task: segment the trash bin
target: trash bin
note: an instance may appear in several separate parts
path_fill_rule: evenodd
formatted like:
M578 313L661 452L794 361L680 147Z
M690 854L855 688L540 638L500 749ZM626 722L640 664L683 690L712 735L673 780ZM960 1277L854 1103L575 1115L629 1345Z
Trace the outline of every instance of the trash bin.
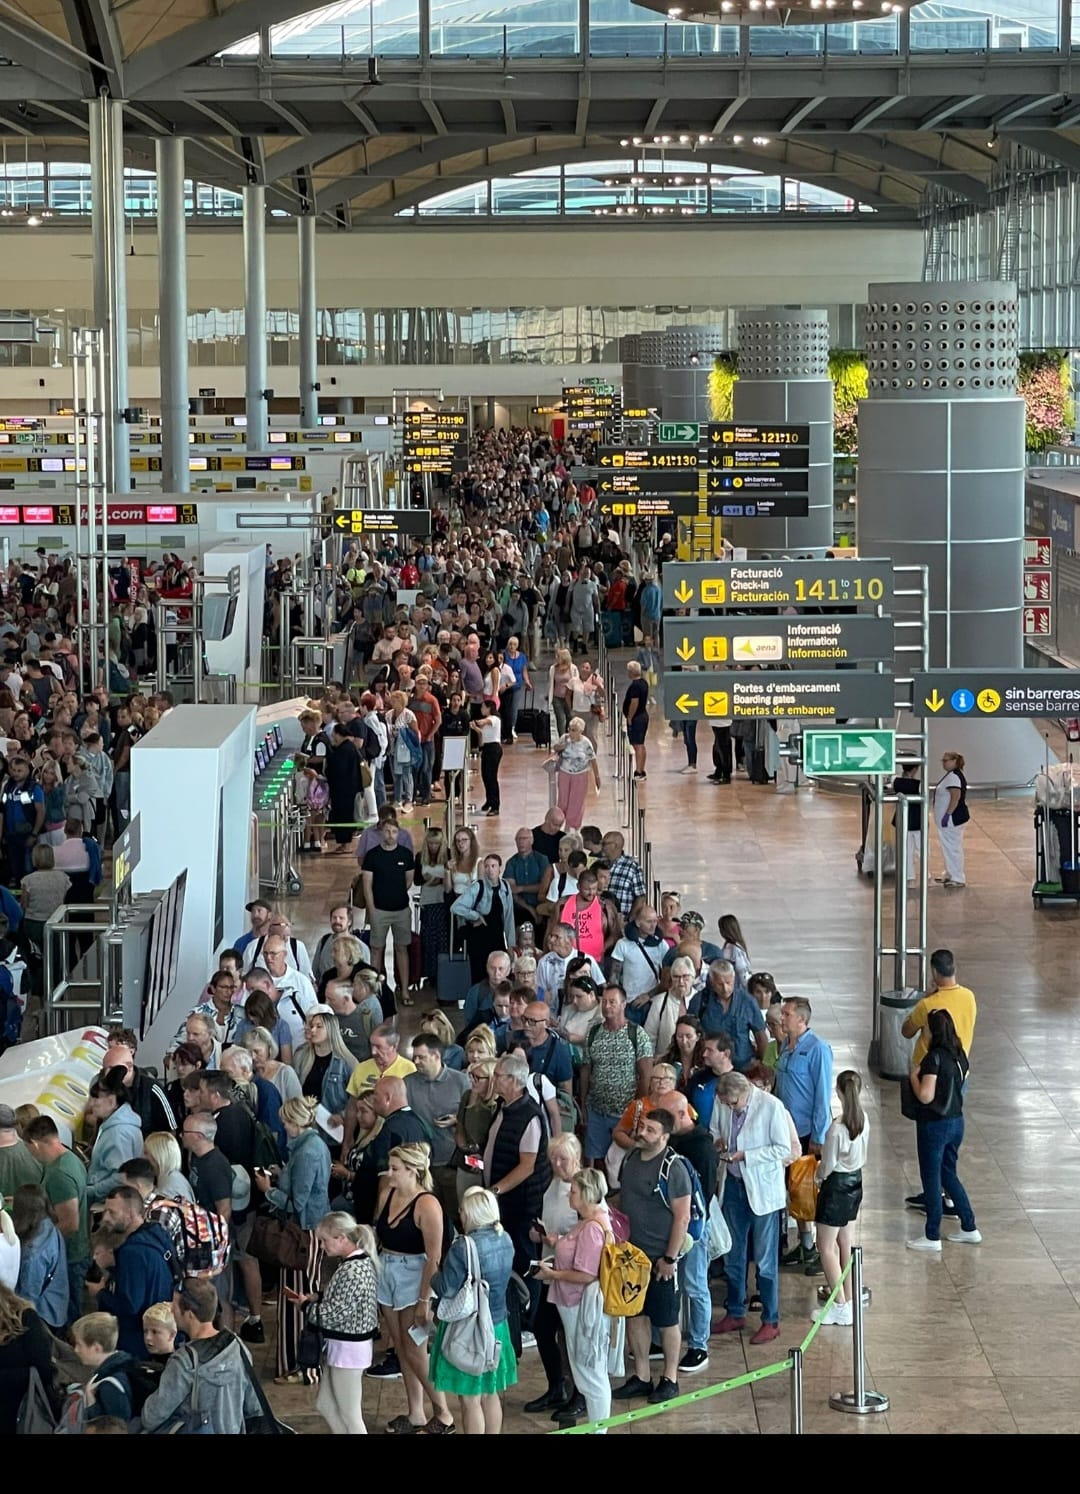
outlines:
M922 998L922 992L909 988L904 990L884 992L880 998L880 1035L878 1049L878 1065L881 1076L898 1080L909 1075L916 1039L902 1037L901 1029L910 1012Z

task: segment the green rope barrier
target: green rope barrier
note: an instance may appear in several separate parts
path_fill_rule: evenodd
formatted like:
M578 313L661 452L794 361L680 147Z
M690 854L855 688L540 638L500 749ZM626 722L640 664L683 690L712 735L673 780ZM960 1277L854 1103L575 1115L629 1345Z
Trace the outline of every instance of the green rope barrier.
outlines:
M850 1257L848 1263L822 1307L822 1317L832 1306L840 1289L850 1273L852 1265L852 1261ZM801 1351L804 1356L823 1325L820 1316L812 1325L801 1346Z
M793 1359L789 1357L783 1361L748 1372L729 1380L688 1393L656 1406L646 1406L600 1420L569 1428L558 1428L547 1435L581 1435L650 1418L679 1409L687 1405L703 1401L729 1391L751 1385L780 1374L788 1372L793 1366Z

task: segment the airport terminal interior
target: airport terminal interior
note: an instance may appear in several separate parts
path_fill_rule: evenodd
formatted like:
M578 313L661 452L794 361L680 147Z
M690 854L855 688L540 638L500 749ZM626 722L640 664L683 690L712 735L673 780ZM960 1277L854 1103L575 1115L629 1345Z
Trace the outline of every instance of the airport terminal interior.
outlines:
M506 0L490 8L442 0L0 0L0 1089L0 1434L527 1435L1034 1435L1072 1431L1080 1370L1080 1054L1070 1013L1080 972L1080 465L1074 386L1080 355L1080 24L1070 0Z

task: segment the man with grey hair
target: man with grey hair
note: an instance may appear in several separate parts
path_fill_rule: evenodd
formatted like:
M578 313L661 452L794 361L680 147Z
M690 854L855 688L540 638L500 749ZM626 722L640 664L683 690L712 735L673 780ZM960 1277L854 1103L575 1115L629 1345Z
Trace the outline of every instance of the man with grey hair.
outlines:
M501 1220L514 1245L514 1270L524 1276L539 1247L529 1238L533 1220L540 1218L544 1195L553 1175L547 1153L547 1127L543 1112L529 1088L529 1063L522 1054L505 1054L496 1062L494 1086L501 1102L488 1136L484 1154L484 1183L498 1199Z
M717 1085L721 1205L733 1241L725 1260L727 1288L725 1316L713 1330L720 1334L741 1331L745 1324L748 1251L752 1242L762 1306L762 1324L750 1341L756 1345L770 1342L779 1336L778 1262L780 1213L786 1206L785 1167L791 1152L791 1137L787 1114L781 1101L752 1084L741 1072L722 1074Z
M546 1002L555 1015L559 1011L567 968L571 962L578 954L576 930L570 923L557 922L549 925L546 938L548 949L538 960L536 974L538 996ZM590 955L588 972L599 987L603 984L603 973L598 963Z
M737 1070L744 1071L754 1061L763 1059L768 1040L767 1028L764 1015L757 1003L746 991L736 990L736 973L733 964L725 959L715 959L710 963L706 985L690 1004L690 1012L700 1019L704 1033L727 1032L732 1039L733 1046L732 1063Z
M218 1125L213 1115L199 1111L185 1115L182 1133L182 1143L189 1156L189 1179L196 1202L204 1208L229 1221L232 1213L233 1172L228 1160L216 1145Z

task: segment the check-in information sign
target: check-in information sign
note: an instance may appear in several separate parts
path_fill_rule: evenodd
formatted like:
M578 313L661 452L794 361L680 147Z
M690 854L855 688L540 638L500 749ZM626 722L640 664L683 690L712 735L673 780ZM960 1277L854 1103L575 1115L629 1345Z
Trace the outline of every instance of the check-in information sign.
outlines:
M811 671L757 670L738 672L695 671L664 673L665 716L670 720L731 718L736 719L775 717L814 719L829 719L836 716L884 717L894 715L894 684L891 676L867 671Z
M922 717L964 717L981 718L1024 717L1035 718L1080 716L1080 670L1044 670L1010 671L957 668L914 674L914 715Z
M832 607L887 603L892 596L893 580L892 563L888 560L854 560L850 561L666 563L663 568L663 604L665 608L731 607L735 608L805 606Z
M789 664L799 668L860 660L885 660L891 658L893 645L893 619L865 614L826 617L809 614L793 617L766 617L682 618L668 617L663 624L665 665Z

